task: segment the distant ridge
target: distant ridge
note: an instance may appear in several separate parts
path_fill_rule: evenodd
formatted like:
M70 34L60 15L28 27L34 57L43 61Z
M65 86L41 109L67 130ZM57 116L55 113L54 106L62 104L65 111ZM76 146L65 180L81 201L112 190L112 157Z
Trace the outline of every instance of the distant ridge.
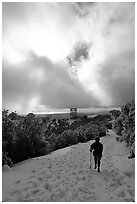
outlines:
M103 115L105 114L109 114L109 111L113 109L120 110L122 109L119 107L94 107L96 108L82 109L79 108L77 112L78 114L78 116L83 115L90 115L94 114L98 115L103 114ZM50 115L51 116L59 116L64 115L64 117L68 117L70 113L69 108L68 110L60 111L42 112L38 112L32 111L31 113L35 114L37 116L42 117L46 117ZM28 113L26 114L19 114L23 116L24 116L28 114Z

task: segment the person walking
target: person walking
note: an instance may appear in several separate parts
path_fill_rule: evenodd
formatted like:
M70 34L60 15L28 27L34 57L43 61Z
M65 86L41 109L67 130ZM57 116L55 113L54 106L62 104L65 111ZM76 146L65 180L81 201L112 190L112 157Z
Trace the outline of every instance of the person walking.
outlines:
M100 166L102 155L103 149L103 145L100 141L100 139L101 138L97 137L96 136L95 141L92 145L91 143L90 150L91 154L93 150L94 161L95 163L94 169L97 169L98 172L100 172Z

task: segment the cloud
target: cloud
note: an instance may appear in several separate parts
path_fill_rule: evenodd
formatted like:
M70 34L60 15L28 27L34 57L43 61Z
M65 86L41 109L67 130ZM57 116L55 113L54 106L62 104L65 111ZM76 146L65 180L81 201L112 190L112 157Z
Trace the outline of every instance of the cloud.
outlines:
M76 107L87 108L95 105L100 102L96 99L91 92L87 92L78 80L78 79L71 76L68 72L66 68L63 63L53 64L47 57L39 57L35 54L31 53L28 60L23 63L14 66L8 65L3 61L3 107L10 106L11 108L15 107L20 110L18 111L25 112L32 109L40 105L51 108L57 108L61 109L65 108ZM35 107L29 107L33 104ZM18 108L18 103L20 105Z
M127 51L118 56L114 56L107 60L102 66L100 72L99 70L98 78L98 82L102 88L102 89L106 91L107 95L109 95L111 99L111 104L113 107L116 103L118 107L130 101L135 97L135 52L133 51Z
M19 110L31 110L31 108L37 109L64 108L73 106L77 107L86 108L93 106L115 106L122 105L134 98L135 86L134 88L135 81L134 77L135 69L135 4L131 2L121 3L68 3L4 3L3 4L3 106L15 108ZM67 63L67 57L69 57L69 63Z
M89 60L89 50L91 46L91 44L87 44L86 42L80 42L76 43L73 49L70 54L66 57L67 59L67 61L69 65L69 69L70 73L76 76L77 76L77 72L80 67L81 67L81 62L82 64L85 60Z
M87 36L88 40L92 42L92 46L89 51L89 60L83 64L81 69L78 74L81 81L84 84L91 90L95 92L96 96L99 98L103 105L108 106L120 106L133 99L135 94L135 81L134 77L135 71L135 29L134 25L135 21L134 3L102 3L96 5L93 12L86 18L85 25L89 23L88 35ZM92 18L90 25L89 22L89 18Z
M69 3L25 3L5 3L4 1L3 6L3 57L7 58L12 62L16 60L16 54L24 56L28 50L33 50L37 55L42 56L47 56L51 60L55 62L61 59L66 57L76 42L76 38L81 41L81 36L78 37L77 28L75 32L75 28L77 24L78 18L74 13L72 9L73 4ZM17 10L17 12L14 11Z
M89 15L89 13L91 10L93 6L95 6L96 3L92 2L77 2L75 3L74 4L74 8L73 9L76 15L77 15L81 18L83 18Z
M91 45L89 43L89 45L85 42L80 42L76 44L71 54L69 55L71 56L67 56L68 61L70 65L71 66L76 63L81 61L84 60L82 59L87 60L89 56L89 49Z

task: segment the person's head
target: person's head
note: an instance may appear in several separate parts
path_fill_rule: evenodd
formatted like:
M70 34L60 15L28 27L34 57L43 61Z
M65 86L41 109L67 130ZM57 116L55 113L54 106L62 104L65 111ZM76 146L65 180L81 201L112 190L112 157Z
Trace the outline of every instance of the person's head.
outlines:
M95 139L95 142L99 142L100 140L99 136L98 138L97 136Z

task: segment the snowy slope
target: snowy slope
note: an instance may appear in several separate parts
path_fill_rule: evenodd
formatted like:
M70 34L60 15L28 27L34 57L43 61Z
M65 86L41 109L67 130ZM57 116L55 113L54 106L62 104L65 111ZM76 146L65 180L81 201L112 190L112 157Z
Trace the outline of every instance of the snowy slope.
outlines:
M125 148L124 143L119 143L115 141L115 134L113 131L109 131L110 135L100 139L104 146L104 150L101 167L101 172L99 173L89 168L90 163L89 160L89 147L92 142L82 143L56 151L51 154L46 156L28 160L21 163L13 167L9 170L3 170L3 201L13 201L17 202L26 201L30 202L33 201L37 202L48 201L54 202L55 201L74 202L78 201L79 202L83 201L84 202L88 201L95 202L118 202L116 201L123 202L130 202L135 200L135 159L128 160L129 151ZM93 159L92 164L93 166Z

